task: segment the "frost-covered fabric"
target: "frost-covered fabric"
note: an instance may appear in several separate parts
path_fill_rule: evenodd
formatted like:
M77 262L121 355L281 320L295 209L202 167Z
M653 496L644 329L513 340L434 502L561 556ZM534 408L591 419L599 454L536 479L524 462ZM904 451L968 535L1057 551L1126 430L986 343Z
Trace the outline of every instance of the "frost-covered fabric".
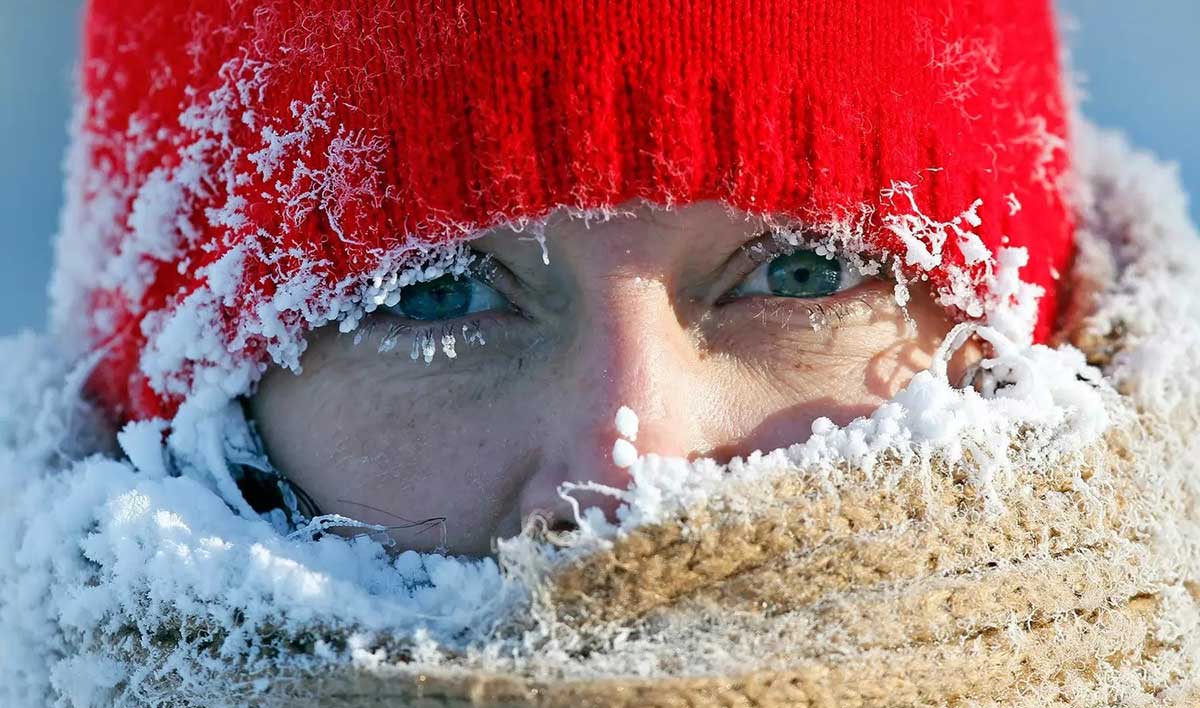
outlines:
M799 0L688 5L642 0L613 3L409 0L88 0L83 27L81 80L54 283L51 326L78 347L104 351L90 388L114 418L172 418L184 400L242 396L269 365L298 367L306 332L337 319L346 330L415 278L431 278L445 266L430 251L498 225L538 231L557 209L607 215L635 199L668 206L716 199L744 213L789 217L817 230L855 232L859 248L891 256L904 277L927 280L942 303L964 318L977 319L988 308L1023 305L1025 335L1044 341L1056 311L1058 277L1072 251L1072 230L1062 188L1068 171L1067 114L1051 0ZM1038 303L994 284L995 270L1011 268L1016 249L1024 249L1023 281L1043 294Z
M1018 344L999 326L974 330L993 345L973 388L956 388L938 363L876 412L841 429L822 419L793 446L721 466L631 453L632 486L617 526L588 515L572 538L521 537L502 543L496 560L467 561L409 552L392 558L369 532L351 542L302 530L285 536L241 502L227 461L238 444L230 410L177 423L165 446L162 422L135 423L114 436L77 393L91 362L65 362L54 344L31 334L4 342L0 377L0 572L0 704L10 706L206 705L534 705L549 706L764 705L1158 705L1194 701L1200 676L1200 286L1196 237L1174 174L1116 139L1081 126L1080 253L1071 279L1073 300L1056 348ZM945 355L970 331L960 328L947 339ZM637 424L626 415L619 428L629 434Z

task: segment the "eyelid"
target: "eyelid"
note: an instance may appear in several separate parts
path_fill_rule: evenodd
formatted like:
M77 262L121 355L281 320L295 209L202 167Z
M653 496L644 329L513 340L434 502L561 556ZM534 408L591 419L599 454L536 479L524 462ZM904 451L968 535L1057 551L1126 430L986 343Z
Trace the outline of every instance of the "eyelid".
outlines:
M731 284L727 284L712 304L719 306L725 305L742 298L757 296L788 297L786 296L743 292L748 283L763 270L762 279L766 278L765 271L774 259L794 253L814 250L800 239L795 243L790 243L772 233L764 235L745 244L740 248L742 265L736 272L739 276ZM815 298L832 297L854 289L868 278L845 259L835 254L817 254L822 257L837 261L840 266L838 289L828 295ZM738 260L735 254L730 260L735 264Z
M500 275L500 271L505 267L490 254L480 252L476 251L472 251L472 258L467 267L467 274L477 278L490 286Z
M509 267L503 257L488 252L476 251L480 266L485 269L480 278L508 299L515 314L529 320L559 316L566 312L571 305L572 297L569 286L557 277L551 267L539 260L531 268L544 269L545 279L523 275L519 267Z
M523 281L497 258L491 254L479 251L473 251L475 257L468 266L468 274L494 290L506 299L515 312L523 315L524 311L518 303L518 296L525 291Z
M736 264L740 261L742 265L741 277L746 277L759 267L773 260L778 257L805 250L812 250L802 235L798 232L794 241L786 240L781 234L774 232L766 232L739 247L738 252L742 258L731 258L731 262Z
M739 249L747 259L756 265L768 262L774 258L805 248L801 243L791 244L783 241L781 237L774 233L767 232L744 244Z
M740 245L727 259L715 284L714 293L710 298L711 304L719 306L735 298L734 290L759 267L777 257L803 248L803 242L799 241L796 245L788 244L773 232L767 231Z

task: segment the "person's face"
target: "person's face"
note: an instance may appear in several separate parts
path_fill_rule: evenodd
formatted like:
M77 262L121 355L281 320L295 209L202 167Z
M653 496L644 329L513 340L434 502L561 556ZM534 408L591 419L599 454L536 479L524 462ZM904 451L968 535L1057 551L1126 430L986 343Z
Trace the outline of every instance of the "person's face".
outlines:
M530 515L538 513L554 528L570 527L574 515L556 490L568 480L626 487L628 473L612 460L616 411L627 405L641 418L636 449L670 456L726 459L804 441L818 416L843 424L870 412L929 364L931 354L953 323L924 292L914 292L905 316L888 281L862 277L844 263L780 245L758 222L732 217L714 201L668 211L635 208L636 215L597 223L556 217L546 228L547 265L540 244L513 232L494 231L471 243L480 256L471 274L406 288L398 305L375 311L360 342L330 326L312 334L300 376L278 369L267 374L249 407L276 465L326 512L393 527L441 516L445 523L395 529L396 547L486 556L495 538L516 535ZM611 517L613 497L575 493L582 506L602 506ZM454 335L452 359L442 347L443 334Z

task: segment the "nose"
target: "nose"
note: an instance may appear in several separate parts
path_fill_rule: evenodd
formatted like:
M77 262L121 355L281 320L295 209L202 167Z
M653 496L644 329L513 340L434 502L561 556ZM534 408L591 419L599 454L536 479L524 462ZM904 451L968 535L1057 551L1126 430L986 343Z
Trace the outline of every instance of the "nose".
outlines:
M553 418L549 421L541 467L527 482L520 501L522 519L537 513L553 531L570 530L576 525L573 505L561 497L558 489L563 482L626 489L631 480L628 468L614 460L614 443L622 437L615 420L618 412L624 405L636 413L638 420L636 439L631 441L640 454L653 453L663 456L687 457L705 446L698 422L702 416L697 409L705 390L698 376L699 363L696 350L675 312L668 290L659 282L637 277L611 278L591 292L572 343L563 351L562 372L553 385ZM569 492L581 509L598 508L610 522L615 520L620 498L585 488Z

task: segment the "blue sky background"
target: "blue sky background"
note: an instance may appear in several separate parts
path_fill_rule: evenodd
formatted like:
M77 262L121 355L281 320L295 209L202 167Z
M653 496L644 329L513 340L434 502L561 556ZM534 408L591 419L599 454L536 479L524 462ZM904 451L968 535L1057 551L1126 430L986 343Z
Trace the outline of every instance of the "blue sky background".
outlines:
M80 4L74 0L0 0L0 218L0 335L43 326L46 310L46 285L51 264L50 240L55 231L61 194L61 158L65 142ZM1139 144L1179 163L1191 194L1200 194L1200 84L1197 77L1200 72L1200 3L1195 0L1147 0L1143 2L1119 2L1112 0L1059 0L1059 7L1075 20L1066 28L1076 70L1086 75L1085 113L1103 125L1122 127ZM1192 213L1200 211L1193 199Z

